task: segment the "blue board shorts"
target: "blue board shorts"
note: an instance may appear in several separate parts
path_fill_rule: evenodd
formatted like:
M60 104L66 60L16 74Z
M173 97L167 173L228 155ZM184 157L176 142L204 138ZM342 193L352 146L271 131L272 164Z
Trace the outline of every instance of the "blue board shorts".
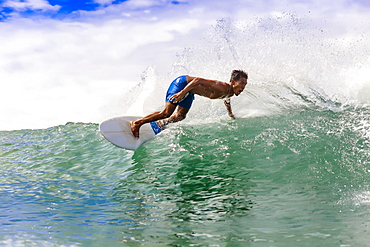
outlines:
M186 74L182 76L180 76L173 81L169 87L166 96L166 102L170 102L176 105L178 105L187 109L190 109L193 101L194 99L194 94L189 92L185 95L185 97L177 103L173 103L172 99L171 101L170 98L171 96L179 92L185 88L187 84Z

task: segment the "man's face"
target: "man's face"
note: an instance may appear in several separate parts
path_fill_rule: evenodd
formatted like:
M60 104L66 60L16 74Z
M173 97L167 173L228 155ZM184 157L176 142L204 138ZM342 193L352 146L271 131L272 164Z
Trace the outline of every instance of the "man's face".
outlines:
M236 81L234 81L233 90L235 95L237 96L241 93L242 93L244 89L247 84L247 80L246 78L242 78Z

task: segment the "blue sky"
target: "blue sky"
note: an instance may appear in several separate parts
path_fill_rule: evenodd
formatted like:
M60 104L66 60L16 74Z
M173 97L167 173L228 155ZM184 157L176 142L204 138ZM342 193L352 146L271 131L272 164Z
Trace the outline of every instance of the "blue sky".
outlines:
M77 13L81 11L94 11L110 7L114 7L129 0L57 0L2 0L0 3L0 20L4 21L14 16L26 18L35 17L47 17L59 19L62 19L71 14ZM186 4L186 0L168 0L170 1L162 0L157 1L143 0L134 0L136 6L140 9L140 6L145 7L161 6Z
M3 18L7 18L14 13L18 13L23 16L40 15L50 15L54 16L68 14L74 11L81 10L92 11L102 5L91 0L90 1L82 0L53 0L45 1L19 0L13 1L6 0L2 2L1 6L2 8L2 14ZM114 3L119 2L123 2L121 1L114 1Z

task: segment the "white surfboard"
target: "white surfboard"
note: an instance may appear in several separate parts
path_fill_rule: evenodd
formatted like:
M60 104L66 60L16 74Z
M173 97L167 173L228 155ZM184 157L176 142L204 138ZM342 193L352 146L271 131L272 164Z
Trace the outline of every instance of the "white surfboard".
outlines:
M130 125L130 121L132 121L141 118L136 116L124 116L122 117L118 117L106 120L100 124L99 128L104 137L109 141L118 147L131 150L135 150L141 146L145 142L149 140L154 138L156 134L160 133L162 131L155 122L148 123L141 126L139 133L139 138L134 137L131 131Z

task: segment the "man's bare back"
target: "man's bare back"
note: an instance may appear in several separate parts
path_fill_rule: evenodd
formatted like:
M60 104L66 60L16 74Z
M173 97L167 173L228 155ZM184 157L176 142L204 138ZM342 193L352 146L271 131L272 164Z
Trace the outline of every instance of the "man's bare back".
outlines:
M189 83L193 81L194 80L199 80L199 82L195 87L190 90L191 93L203 96L212 99L219 99L229 97L233 95L231 85L228 83L223 82L215 80L211 80L200 78L195 77L187 76L188 80Z

